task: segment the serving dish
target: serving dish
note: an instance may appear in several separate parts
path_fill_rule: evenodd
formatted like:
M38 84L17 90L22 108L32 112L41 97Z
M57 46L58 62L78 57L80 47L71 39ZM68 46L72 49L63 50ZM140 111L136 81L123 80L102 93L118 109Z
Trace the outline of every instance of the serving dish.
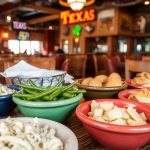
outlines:
M85 89L87 91L84 95L85 100L99 99L102 98L102 99L105 98L117 98L118 94L121 90L123 90L127 88L127 85L124 81L122 86L114 87L102 87L86 86L81 84L82 80L83 79L77 81L77 85L79 89Z
M145 86L134 84L131 83L131 79L129 79L125 81L129 88L132 89L137 89L146 88L150 89L150 86Z
M78 142L76 137L72 131L70 129L63 125L57 122L49 120L43 119L38 118L38 123L42 128L42 126L46 126L46 125L48 126L56 131L56 136L62 140L64 144L64 150L78 150ZM18 120L19 120L25 123L31 122L32 123L34 119L35 118L25 117L19 117L15 118L12 118ZM0 119L0 123L4 121L4 119Z
M103 146L105 150L135 150L141 147L147 143L149 142L150 138L150 110L148 106L135 102L122 100L116 99L98 99L97 102L112 102L116 105L120 107L126 108L126 107L130 106L134 108L139 112L143 112L145 113L147 118L148 118L148 123L147 125L137 126L130 126L114 125L93 120L88 117L88 115L87 115L90 110L90 106L92 101L89 101L79 105L76 110L76 114L79 119L82 123L85 128L89 134Z
M129 90L124 90L120 92L119 91L118 97L119 99L129 101L127 100L132 101L134 101L139 102L135 100L128 99L129 95L135 92L137 92L141 90L142 89L127 89ZM150 106L150 103L141 102L141 103L146 104Z
M0 95L0 114L1 118L3 116L5 116L9 114L15 109L16 105L13 101L12 98L12 94L8 94L4 95ZM13 85L5 85L6 87L11 89L18 90L19 90L19 88Z
M58 122L62 122L68 118L74 111L79 102L83 96L83 94L78 94L77 96L69 99L65 99L60 101L46 101L42 102L38 101L26 101L24 100L13 96L13 100L15 104L16 103L19 109L25 116L30 117L38 117L53 120Z

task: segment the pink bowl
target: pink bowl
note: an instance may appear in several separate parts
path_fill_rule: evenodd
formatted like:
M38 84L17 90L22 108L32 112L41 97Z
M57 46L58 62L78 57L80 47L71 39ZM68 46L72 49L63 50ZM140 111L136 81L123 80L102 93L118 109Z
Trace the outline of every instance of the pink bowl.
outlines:
M89 101L79 105L76 110L76 114L79 119L83 124L83 125L89 134L94 138L103 146L105 150L135 150L140 147L146 144L150 139L150 124L141 126L126 126L114 125L101 122L90 119L87 115L90 110L90 105L92 101ZM100 102L112 102L116 105L120 107L126 107L130 106L136 108L138 112L143 112L145 113L149 123L150 123L150 110L148 106L147 105L143 105L139 103L130 101L125 101L117 99L100 99L95 101Z
M128 90L124 90L120 92L119 91L118 97L119 99L129 101L135 101L133 100L128 99L128 98L130 94L140 90L141 89L130 89ZM149 103L139 102L140 103L146 104L146 105L150 106L150 104ZM149 90L150 90L150 89L149 88ZM136 102L137 102L137 101L136 100Z
M141 85L133 84L131 83L131 79L125 81L129 88L136 89L146 88L150 89L150 87L143 86Z

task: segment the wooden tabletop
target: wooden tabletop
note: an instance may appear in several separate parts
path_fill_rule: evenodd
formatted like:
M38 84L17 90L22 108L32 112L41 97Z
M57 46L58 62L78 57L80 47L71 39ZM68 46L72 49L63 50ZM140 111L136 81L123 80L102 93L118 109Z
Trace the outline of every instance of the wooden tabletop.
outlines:
M79 148L79 150L103 150L100 144L96 142L93 138L91 138L87 132L86 132L81 123L77 118L75 114L73 114L67 121L63 123L65 125L73 131L76 136L78 140ZM11 115L11 117L20 117L24 116L17 110L19 109L15 109ZM150 150L150 143L148 144L142 148L138 150Z

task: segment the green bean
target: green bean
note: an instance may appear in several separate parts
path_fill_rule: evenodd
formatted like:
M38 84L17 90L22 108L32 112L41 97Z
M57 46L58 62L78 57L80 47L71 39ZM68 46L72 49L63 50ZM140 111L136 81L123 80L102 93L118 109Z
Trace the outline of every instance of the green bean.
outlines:
M27 99L29 100L35 100L42 97L46 95L48 95L52 93L59 88L55 86L50 89L47 89L47 90L43 92L30 97L30 98Z
M54 91L50 96L50 101L54 100L56 97L62 93L62 88L56 88L58 89Z
M72 94L85 93L86 93L86 90L82 89L78 90L73 89L75 90L67 91L67 92Z
M32 95L30 94L26 94L16 93L12 95L15 97L24 98L28 98Z
M63 92L68 90L73 87L76 83L77 82L73 82L73 83L67 86L63 89Z
M72 98L76 96L76 94L68 93L69 92L65 92L61 94L63 95L62 96L66 98Z
M36 87L24 84L17 84L17 86L24 88L30 89L33 90L41 91L45 91L45 88Z
M41 99L45 101L49 101L50 97L49 95L45 95L47 96L43 96Z
M37 92L33 90L28 89L24 89L25 93L30 94L34 94L32 95L37 94Z
M31 86L37 87L37 86L30 78L28 81Z
M55 86L60 86L64 81L63 77Z

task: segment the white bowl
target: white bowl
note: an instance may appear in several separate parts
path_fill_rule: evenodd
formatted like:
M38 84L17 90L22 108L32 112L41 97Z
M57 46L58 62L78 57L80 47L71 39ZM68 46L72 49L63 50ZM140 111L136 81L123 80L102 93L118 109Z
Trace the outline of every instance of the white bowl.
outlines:
M64 150L78 150L78 142L76 137L74 133L67 127L57 122L49 120L38 118L38 122L40 126L44 126L46 125L50 126L50 128L54 129L56 132L56 137L60 138L62 141L64 145ZM33 122L33 119L35 118L25 117L15 117L17 118L13 118L19 120L25 123L28 122ZM0 119L0 123L4 121L6 119Z

